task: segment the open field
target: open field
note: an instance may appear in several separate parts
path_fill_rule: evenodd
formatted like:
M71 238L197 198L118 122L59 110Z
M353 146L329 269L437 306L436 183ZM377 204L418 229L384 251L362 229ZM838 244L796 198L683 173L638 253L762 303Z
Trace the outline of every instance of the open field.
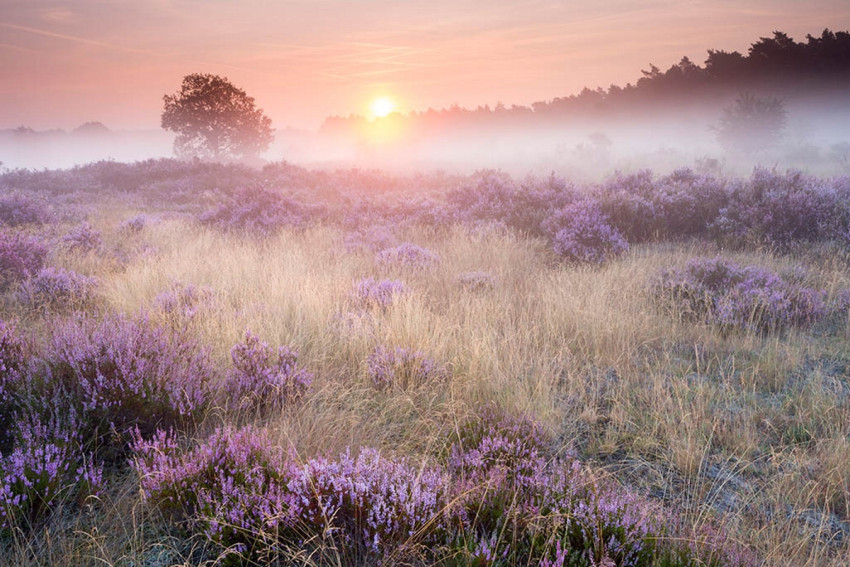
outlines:
M497 173L395 177L372 171L311 172L281 163L259 171L165 160L128 165L104 163L62 172L8 172L0 177L0 427L0 565L322 564L571 565L847 565L850 544L850 181L758 170L745 179L727 179L685 170L660 178L644 172L580 188L556 177L515 181Z

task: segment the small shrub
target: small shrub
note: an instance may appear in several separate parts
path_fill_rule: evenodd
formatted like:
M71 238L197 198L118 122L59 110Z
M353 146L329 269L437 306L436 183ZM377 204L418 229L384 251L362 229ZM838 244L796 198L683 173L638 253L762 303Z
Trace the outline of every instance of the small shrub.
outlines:
M594 201L582 199L558 211L548 218L545 225L550 234L554 251L560 256L568 261L588 263L601 263L627 250L629 246L622 234L608 223L608 218Z
M472 291L486 290L496 288L497 278L488 272L478 271L460 273L455 280L462 288Z
M365 249L375 253L385 249L390 248L395 245L396 239L392 232L384 226L377 225L371 225L350 233L345 236L344 243L346 250L351 251L359 249Z
M98 284L97 278L81 275L73 271L60 268L47 267L42 269L32 278L26 281L22 286L21 295L24 300L34 306L49 307L53 309L72 307L79 307L91 301Z
M357 281L349 295L356 307L365 308L377 307L382 309L386 309L390 306L397 296L407 293L408 289L403 282L396 280L376 280L373 278L368 278Z
M14 284L36 273L43 267L48 251L47 246L38 239L26 236L19 233L7 231L0 231L0 291L7 290Z
M12 227L24 225L41 225L48 221L48 216L45 210L45 204L38 202L33 198L21 193L14 193L0 197L0 224Z
M220 205L198 216L202 224L209 225L224 231L235 231L262 236L270 236L285 227L303 228L311 221L321 218L325 213L324 207L305 204L285 197L274 191L260 187L237 189L232 195L223 196Z
M153 307L166 315L176 317L180 319L192 319L200 311L211 306L214 301L214 293L209 287L190 284L175 283L169 290L160 293L154 298Z
M226 379L224 390L232 407L244 410L269 409L279 409L299 400L311 385L313 375L297 365L297 353L289 347L279 346L275 358L271 347L247 330L244 342L236 345L230 350L234 367Z
M379 346L370 353L367 362L367 373L376 389L387 389L395 386L403 389L427 385L432 385L445 377L445 369L437 363L430 359L423 353L402 348L391 349Z
M822 319L830 313L831 307L826 304L826 293L785 279L767 270L753 266L744 267L721 258L691 260L684 270L664 270L654 285L654 294L663 299L680 314L682 318L696 320L728 329L750 330L759 332L780 331L794 326L803 327L808 326Z
M403 243L401 245L383 250L376 255L377 262L382 265L387 266L394 266L410 268L416 270L422 270L436 264L439 260L438 255L428 249L409 243Z
M99 322L77 318L56 326L48 350L38 361L29 378L30 397L35 399L43 412L61 401L79 416L79 427L84 445L97 448L104 457L120 457L125 448L126 438L132 428L148 435L160 427L187 425L201 417L210 402L208 385L214 373L207 353L180 335L152 325L146 320L135 321L121 317L111 317Z
M67 248L71 250L75 250L83 252L87 252L99 249L102 244L101 233L93 228L89 223L85 222L63 237L62 241Z
M131 233L136 233L140 232L152 222L147 215L141 214L132 217L124 221L119 225L119 229Z

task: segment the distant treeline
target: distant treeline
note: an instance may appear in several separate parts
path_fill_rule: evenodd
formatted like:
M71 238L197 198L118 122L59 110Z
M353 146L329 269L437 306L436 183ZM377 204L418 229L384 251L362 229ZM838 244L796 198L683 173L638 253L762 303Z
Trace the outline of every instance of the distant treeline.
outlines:
M744 91L783 97L798 98L812 94L839 91L850 86L850 35L847 31L835 32L826 29L818 36L806 35L806 42L796 42L784 32L775 31L772 38L761 38L750 46L747 54L708 49L708 57L702 67L685 57L665 71L652 64L634 84L593 89L585 88L577 94L536 102L529 106L497 104L494 108L488 105L470 109L453 106L447 109L391 115L381 120L403 122L420 130L473 127L477 128L544 125L557 121L614 117L639 111L663 111L672 104L701 106L707 103L723 104ZM356 133L369 121L365 117L353 115L348 117L335 116L327 118L321 129L323 133L340 135Z

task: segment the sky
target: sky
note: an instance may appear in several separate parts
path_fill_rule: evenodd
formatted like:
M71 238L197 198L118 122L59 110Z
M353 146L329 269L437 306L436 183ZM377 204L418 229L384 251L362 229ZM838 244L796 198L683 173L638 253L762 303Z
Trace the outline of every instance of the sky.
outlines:
M825 29L850 30L849 0L596 0L592 1L422 0L89 0L0 0L0 128L72 129L87 121L99 121L114 129L159 129L163 95L178 92L183 76L193 73L220 74L250 94L278 128L317 129L328 115L368 114L375 98L390 97L399 111L504 103L524 105L576 93L583 88L635 82L652 63L664 70L685 56L702 65L708 48L746 52L751 43L780 29L800 41Z

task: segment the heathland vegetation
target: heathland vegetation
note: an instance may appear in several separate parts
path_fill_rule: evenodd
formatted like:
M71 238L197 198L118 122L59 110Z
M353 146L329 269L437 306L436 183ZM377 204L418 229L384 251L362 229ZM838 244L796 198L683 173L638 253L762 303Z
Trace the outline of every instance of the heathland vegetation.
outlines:
M6 171L0 180L0 565L170 565L174 564L674 566L845 565L850 545L850 180L760 169L743 178L685 169L664 176L641 171L582 186L556 176L516 180L498 172L396 176L369 170L311 171L282 162L253 170L242 166L161 160L126 164L103 162L68 170Z

